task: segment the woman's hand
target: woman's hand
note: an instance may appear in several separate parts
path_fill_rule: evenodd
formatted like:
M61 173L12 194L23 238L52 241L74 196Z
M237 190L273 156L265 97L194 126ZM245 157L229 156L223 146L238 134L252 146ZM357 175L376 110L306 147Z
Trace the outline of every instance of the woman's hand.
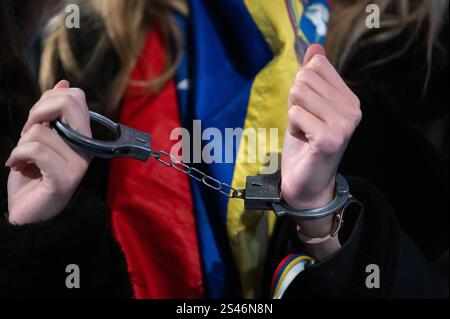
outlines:
M22 225L51 219L59 214L69 202L86 172L91 160L71 149L48 123L58 119L80 133L92 137L89 114L84 94L81 90L70 88L70 84L66 81L61 81L51 90L46 92L30 111L28 120L24 127L22 136L17 146L12 152L6 164L11 170L8 182L8 193L9 219L10 223Z
M304 65L297 76L289 97L289 123L284 145L282 163L282 192L284 200L292 207L298 210L320 208L331 202L335 194L335 180L340 161L351 138L362 117L359 99L348 87L332 65L327 59L323 47L319 45L314 45L309 48L305 58ZM302 227L307 236L316 238L325 236L330 233L333 220L332 216L325 221L297 221Z

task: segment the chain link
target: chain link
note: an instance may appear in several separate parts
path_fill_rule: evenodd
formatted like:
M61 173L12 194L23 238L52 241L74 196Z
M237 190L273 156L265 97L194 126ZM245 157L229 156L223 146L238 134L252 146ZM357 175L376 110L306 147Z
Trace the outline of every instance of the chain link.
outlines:
M173 168L181 172L202 183L206 186L216 191L217 191L230 198L244 199L244 190L240 190L236 189L231 186L216 179L193 167L187 165L178 160L167 152L159 151L161 152L154 152L152 155L157 161L167 167Z

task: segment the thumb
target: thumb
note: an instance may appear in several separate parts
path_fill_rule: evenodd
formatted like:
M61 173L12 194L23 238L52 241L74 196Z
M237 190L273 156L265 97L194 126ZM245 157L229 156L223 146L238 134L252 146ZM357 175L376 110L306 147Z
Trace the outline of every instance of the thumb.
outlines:
M69 81L65 80L62 80L56 84L53 89L66 89L70 88L70 84Z
M304 58L303 65L306 65L314 56L318 54L321 55L326 56L326 54L325 50L323 46L319 44L314 44L310 46L307 51Z

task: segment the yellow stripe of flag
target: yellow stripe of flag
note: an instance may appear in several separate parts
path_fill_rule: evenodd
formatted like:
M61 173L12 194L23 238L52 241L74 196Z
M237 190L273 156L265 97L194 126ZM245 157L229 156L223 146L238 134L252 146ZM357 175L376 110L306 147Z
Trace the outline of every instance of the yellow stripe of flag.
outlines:
M246 129L251 128L255 129L266 128L268 132L272 128L278 128L278 145L274 145L270 152L281 153L284 136L287 125L287 106L288 94L299 67L295 50L295 41L296 37L290 19L288 9L284 0L244 0L246 6L269 45L275 57L257 76L251 94L245 125ZM263 270L269 242L275 223L275 216L271 213L245 213L242 201L230 201L227 218L229 239L240 276L244 298L255 298L260 296ZM246 164L245 160L251 148L247 140L243 140L239 149L232 187L239 188L245 187L246 176L258 175L263 167L261 163L253 164ZM300 1L293 1L297 12L303 13L303 8ZM258 144L264 147L270 142L261 136L258 140Z

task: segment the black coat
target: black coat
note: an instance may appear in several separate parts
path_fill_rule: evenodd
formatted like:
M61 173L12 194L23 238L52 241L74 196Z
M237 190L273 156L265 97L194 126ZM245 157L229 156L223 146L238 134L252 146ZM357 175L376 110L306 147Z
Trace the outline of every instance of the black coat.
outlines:
M397 51L405 45L405 37L401 36L387 43L369 45L358 50L343 72L343 76L360 99L364 118L350 144L341 166L341 173L360 177L350 179L351 193L362 203L362 207L353 207L345 219L345 226L339 237L344 246L337 254L310 268L296 278L285 294L285 298L448 298L448 197L449 133L448 26L447 22L441 35L443 50L437 51L433 60L429 85L425 88L424 84L427 76L426 58L423 38L418 37L404 54L378 67L363 68L381 57L385 57ZM305 251L296 235L296 228L292 221L285 219L278 224L269 261L266 282L270 282L275 267L288 253L301 253ZM365 271L369 264L379 265L381 272L381 289L368 289L364 283L368 275Z
M381 190L393 208L403 230L407 233L430 260L437 258L448 250L449 222L449 92L448 45L448 22L440 36L445 50L435 52L429 86L424 88L427 71L424 38L417 39L403 55L381 66L363 70L363 66L394 53L405 45L405 39L401 37L381 45L373 44L357 51L352 61L344 70L344 77L361 100L363 120L352 140L342 163L341 172L347 175L357 176L368 180Z
M106 207L95 196L92 192L80 191L74 198L66 210L53 220L22 226L10 225L3 213L0 219L0 298L129 298L133 296L128 274L125 259L119 246L113 237L109 224L109 217ZM80 272L80 289L67 289L66 280L71 273L65 273L68 265L78 265ZM6 212L6 207L2 207L2 212Z

